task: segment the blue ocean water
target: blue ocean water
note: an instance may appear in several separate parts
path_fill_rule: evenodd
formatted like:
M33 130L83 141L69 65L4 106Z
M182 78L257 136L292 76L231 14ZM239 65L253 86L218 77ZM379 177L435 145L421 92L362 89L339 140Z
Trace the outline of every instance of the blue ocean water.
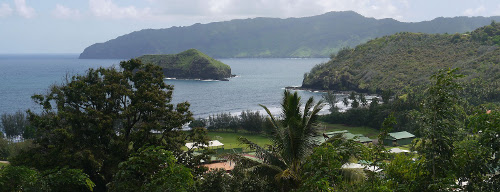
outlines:
M231 66L233 74L238 75L228 81L171 80L165 79L166 83L174 85L173 103L188 101L191 105L190 109L196 117L206 117L211 114L224 112L236 114L244 110L261 110L260 104L268 106L273 112L277 112L282 94L285 86L299 86L302 82L303 74L308 71L315 65L327 61L327 58L297 59L276 58L266 59L262 58L252 59L218 59ZM120 60L85 59L85 60L78 59L78 54L59 54L57 55L0 55L0 113L12 113L19 110L23 111L30 109L40 112L40 108L30 99L33 94L45 94L52 84L60 84L64 82L66 77L78 74L83 74L90 68L118 66ZM298 93L305 99L312 96L319 100L322 94L304 91Z

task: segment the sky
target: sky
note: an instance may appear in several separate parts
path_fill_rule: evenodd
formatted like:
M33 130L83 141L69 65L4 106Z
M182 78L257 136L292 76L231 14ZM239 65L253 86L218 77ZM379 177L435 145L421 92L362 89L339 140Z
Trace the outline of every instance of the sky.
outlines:
M415 22L429 20L439 17L472 16L495 16L500 15L500 0L494 0L42 0L0 0L0 54L53 53L80 53L87 47L95 43L104 42L129 33L143 29L149 29L168 28L174 26L189 26L196 23L203 23L260 17L287 18L319 15L331 11L355 11L362 15L379 19L386 18L392 18L404 22Z

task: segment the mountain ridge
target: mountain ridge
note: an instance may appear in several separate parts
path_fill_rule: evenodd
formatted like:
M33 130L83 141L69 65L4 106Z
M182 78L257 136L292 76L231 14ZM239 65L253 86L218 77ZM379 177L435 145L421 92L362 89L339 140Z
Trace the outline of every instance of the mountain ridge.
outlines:
M240 19L202 24L198 23L190 26L158 29L145 29L120 36L107 42L94 44L86 48L80 55L80 59L125 59L132 58L147 54L172 54L193 48L216 58L261 57L326 57L344 47L353 47L374 38L405 31L431 33L445 33L466 32L488 24L493 20L500 20L500 16L488 17L472 17L436 18L430 21L407 23L388 18L384 19L369 18L352 11L330 12L321 15L297 18L285 18L287 19L261 17L245 19Z
M402 32L374 39L359 45L352 49L347 48L340 51L326 63L317 65L308 73L304 74L302 88L342 91L353 91L374 93L386 90L402 90L408 88L422 86L429 84L429 77L440 69L449 68L460 68L460 73L466 75L463 81L483 83L482 89L496 94L500 93L500 44L500 23L493 23L468 33L444 34L433 34Z

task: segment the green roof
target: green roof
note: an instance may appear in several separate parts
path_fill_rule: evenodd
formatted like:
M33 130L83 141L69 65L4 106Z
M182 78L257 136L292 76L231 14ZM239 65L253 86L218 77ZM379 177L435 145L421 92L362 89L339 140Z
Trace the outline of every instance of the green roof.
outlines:
M323 133L326 135L330 137L331 137L337 134L342 134L345 139L350 139L363 143L368 142L372 142L372 139L368 138L361 134L353 134L347 131L348 130L342 130L344 131L339 131L329 132ZM312 139L318 144L320 144L326 141L324 137L322 136L318 136Z
M399 132L389 133L389 137L390 136L397 140L407 138L411 138L415 137L414 135L406 131L401 131L403 132Z

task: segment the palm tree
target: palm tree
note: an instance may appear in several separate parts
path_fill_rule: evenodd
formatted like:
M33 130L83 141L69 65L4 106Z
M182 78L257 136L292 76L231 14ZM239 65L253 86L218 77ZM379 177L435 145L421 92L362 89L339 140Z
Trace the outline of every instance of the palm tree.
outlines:
M273 177L278 183L283 192L299 187L301 183L301 168L306 158L312 153L312 149L317 145L314 142L313 137L317 134L316 123L318 117L318 113L324 105L321 100L314 105L314 100L311 96L306 103L303 112L301 109L301 99L296 92L293 94L286 90L281 104L282 113L278 118L274 117L266 106L260 105L265 109L268 114L273 127L272 144L264 148L252 142L245 138L240 138L242 143L246 144L252 149L256 149L256 156L263 161L254 164L255 166L250 167L248 170L255 173Z

